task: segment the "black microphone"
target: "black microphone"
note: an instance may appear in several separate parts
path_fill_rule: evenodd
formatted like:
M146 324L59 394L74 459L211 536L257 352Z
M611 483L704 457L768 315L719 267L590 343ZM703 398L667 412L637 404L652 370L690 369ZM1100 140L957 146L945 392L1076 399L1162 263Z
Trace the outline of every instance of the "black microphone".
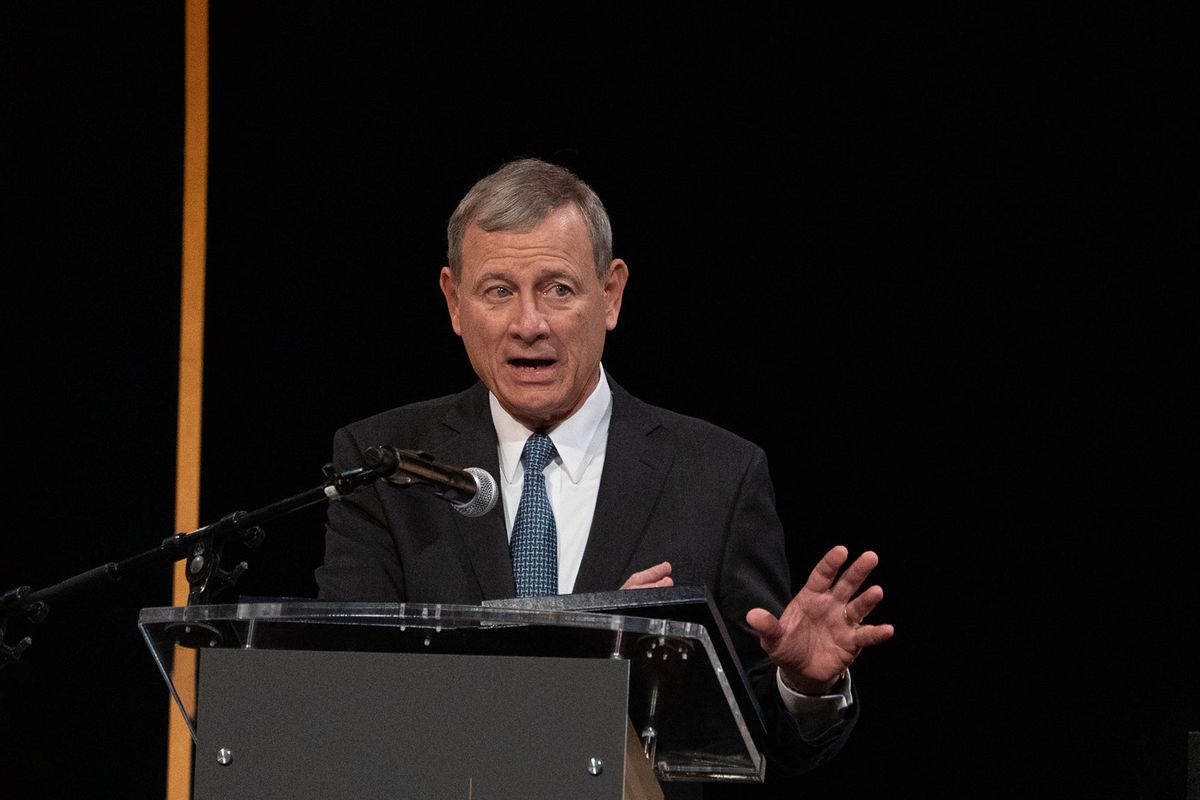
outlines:
M383 445L365 450L364 457L368 468L391 483L401 486L421 484L436 487L435 495L450 502L456 510L469 518L484 515L495 506L498 496L495 480L484 470L475 467L459 468L437 463L431 455L422 451L400 449L389 445Z

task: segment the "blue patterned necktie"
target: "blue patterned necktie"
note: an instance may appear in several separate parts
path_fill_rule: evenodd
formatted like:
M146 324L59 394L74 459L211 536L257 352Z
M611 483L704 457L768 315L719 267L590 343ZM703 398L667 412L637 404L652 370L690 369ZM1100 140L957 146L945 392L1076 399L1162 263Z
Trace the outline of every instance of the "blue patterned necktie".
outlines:
M545 484L544 468L557 454L553 442L544 434L534 433L526 441L521 458L524 468L524 483L511 538L511 550L518 597L540 596L557 594L557 531Z

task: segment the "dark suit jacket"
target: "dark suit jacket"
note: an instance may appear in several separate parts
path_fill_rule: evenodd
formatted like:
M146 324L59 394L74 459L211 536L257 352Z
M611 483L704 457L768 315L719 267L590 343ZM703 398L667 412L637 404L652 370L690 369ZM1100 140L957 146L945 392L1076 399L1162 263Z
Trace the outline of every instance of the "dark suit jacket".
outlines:
M573 592L577 593L617 590L630 574L667 559L676 585L707 586L718 606L766 718L768 775L806 771L837 753L853 726L858 704L854 702L846 720L821 743L804 743L779 698L773 672L744 616L750 608L763 607L778 615L791 596L788 565L765 454L759 447L709 423L642 403L610 379L613 407L601 484L592 526ZM321 598L333 600L469 604L516 595L504 516L495 512L471 519L423 493L377 483L329 505L325 563L315 572ZM340 470L362 466L364 450L381 444L426 451L445 463L479 467L499 475L496 432L492 424L486 387L481 383L461 393L388 411L340 429L334 437L334 465Z

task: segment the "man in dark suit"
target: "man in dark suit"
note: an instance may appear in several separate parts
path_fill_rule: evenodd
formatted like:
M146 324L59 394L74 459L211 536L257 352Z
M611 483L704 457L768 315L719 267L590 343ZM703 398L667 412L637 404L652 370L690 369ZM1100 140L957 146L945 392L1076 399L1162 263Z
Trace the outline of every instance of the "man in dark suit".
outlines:
M473 603L522 595L690 585L709 587L768 720L768 761L783 772L807 770L836 753L852 729L858 708L847 670L863 649L892 637L892 626L862 624L883 596L878 585L859 591L878 559L868 551L847 566L849 552L839 545L827 553L794 598L766 458L761 448L714 425L642 403L611 379L600 362L606 335L618 320L629 267L612 256L611 229L601 201L583 181L565 169L533 158L511 162L477 183L459 204L448 225L448 261L440 280L454 331L461 336L480 383L458 394L395 409L338 430L334 442L334 464L341 470L363 465L365 450L384 444L435 453L440 461L479 466L499 477L503 511L471 519L424 495L375 485L330 505L325 562L316 573L321 598L335 600ZM535 442L549 461L526 476ZM527 502L523 493L545 486L545 492ZM529 521L550 517L549 532Z

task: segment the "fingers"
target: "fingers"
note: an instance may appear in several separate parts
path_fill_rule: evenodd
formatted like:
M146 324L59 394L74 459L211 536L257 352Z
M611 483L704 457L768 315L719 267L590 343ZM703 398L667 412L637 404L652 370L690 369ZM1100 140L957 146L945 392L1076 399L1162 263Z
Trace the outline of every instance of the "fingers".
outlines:
M872 551L865 551L843 572L832 588L833 595L844 602L848 601L862 585L866 579L879 563L879 557Z
M856 626L862 623L865 619L883 599L883 589L877 585L873 585L859 595L843 605L843 613L845 621L849 624Z
M874 551L868 550L862 553L846 570L842 577L851 577L861 583L879 563L879 557Z
M854 632L854 644L859 650L888 641L894 636L894 627L890 624L883 624L879 625L867 625L856 628Z
M885 642L894 636L894 627L890 624L868 625L862 624L865 617L870 614L883 598L883 590L879 585L873 585L843 606L844 621L853 628L851 639L858 653L865 648Z
M843 546L839 545L829 550L812 571L805 585L805 589L818 593L831 592L836 600L847 603L879 563L879 556L872 551L865 551L839 575L849 556L849 550Z
M809 575L804 588L816 592L827 592L832 586L839 571L849 555L848 549L843 546L839 545L829 550Z
M671 566L669 562L664 561L644 570L632 574L620 588L625 589L660 588L673 586L673 580L670 576Z

